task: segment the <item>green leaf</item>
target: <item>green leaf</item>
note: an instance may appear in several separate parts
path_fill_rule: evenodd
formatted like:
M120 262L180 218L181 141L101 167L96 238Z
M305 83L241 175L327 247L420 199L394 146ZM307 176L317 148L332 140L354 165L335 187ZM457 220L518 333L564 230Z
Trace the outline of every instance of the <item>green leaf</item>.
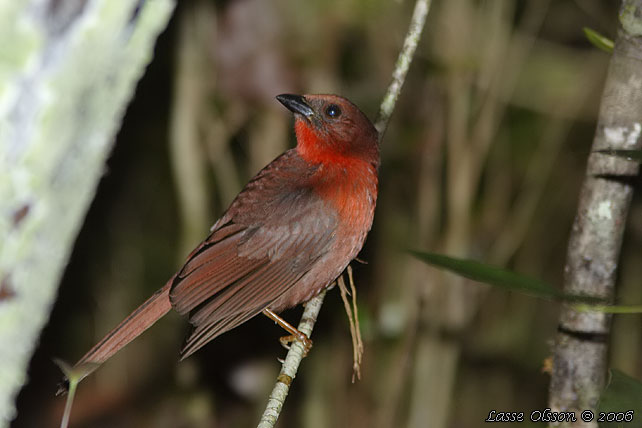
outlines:
M624 158L628 160L634 160L632 161L642 162L642 150L599 150L595 152L608 155L616 156Z
M639 425L639 420L642 413L642 383L635 379L615 369L609 370L609 381L607 386L600 399L598 407L598 412L604 412L603 418L610 422L598 422L601 428L612 428ZM601 416L597 413L596 420ZM629 420L627 416L633 418Z
M459 259L439 254L411 250L410 253L417 258L429 264L458 274L464 277L498 287L542 298L589 303L596 303L602 300L593 297L567 294L562 292L544 281L497 267L471 260Z
M575 310L582 312L590 312L588 311L616 314L637 314L642 313L642 305L597 305L591 304L577 303L572 305Z
M591 44L600 49L608 53L612 53L614 48L614 42L606 37L591 29L587 27L584 27L583 30L586 37Z

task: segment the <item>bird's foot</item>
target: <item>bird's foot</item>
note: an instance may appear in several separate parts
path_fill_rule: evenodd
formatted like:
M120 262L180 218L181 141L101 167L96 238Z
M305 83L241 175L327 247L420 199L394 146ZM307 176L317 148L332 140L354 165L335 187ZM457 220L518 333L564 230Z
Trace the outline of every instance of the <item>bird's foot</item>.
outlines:
M295 341L298 341L303 344L304 350L303 356L306 357L312 346L313 342L307 335L291 325L279 316L269 309L265 308L263 314L270 318L284 329L290 334L279 339L283 347L288 350L290 349L290 344Z
M298 341L303 344L304 350L303 357L307 356L313 345L313 341L309 338L303 333L297 330L296 330L298 334L293 334L285 336L280 337L279 341L285 349L290 350L291 346L291 342Z

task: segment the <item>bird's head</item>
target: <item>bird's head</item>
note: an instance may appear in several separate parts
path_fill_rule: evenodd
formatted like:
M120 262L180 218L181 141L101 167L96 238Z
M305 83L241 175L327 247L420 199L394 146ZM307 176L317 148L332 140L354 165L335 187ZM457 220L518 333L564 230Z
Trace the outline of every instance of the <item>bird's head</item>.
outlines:
M297 150L302 157L311 163L350 161L356 159L368 162L376 166L379 162L378 135L376 130L372 123L358 107L345 98L335 95L299 95L283 94L276 97L282 104L295 114L295 129L297 140Z

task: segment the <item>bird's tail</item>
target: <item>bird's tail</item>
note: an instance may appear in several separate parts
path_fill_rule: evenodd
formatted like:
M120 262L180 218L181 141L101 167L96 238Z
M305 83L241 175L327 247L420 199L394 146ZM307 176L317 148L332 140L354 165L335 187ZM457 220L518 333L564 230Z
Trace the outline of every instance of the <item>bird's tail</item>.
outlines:
M171 309L171 305L169 297L169 293L173 279L172 278L159 290L135 310L91 349L76 363L75 367L85 365L92 367L85 375L94 371L97 367L108 359L151 326Z

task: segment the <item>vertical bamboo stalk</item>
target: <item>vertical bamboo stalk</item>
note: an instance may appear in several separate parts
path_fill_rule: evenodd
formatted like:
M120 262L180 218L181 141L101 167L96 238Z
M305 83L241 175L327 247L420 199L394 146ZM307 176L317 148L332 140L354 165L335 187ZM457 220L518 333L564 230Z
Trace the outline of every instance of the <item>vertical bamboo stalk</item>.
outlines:
M641 145L640 135L642 130L642 18L642 0L625 0L620 11L620 26L603 93L597 127L583 185L581 189L578 207L568 246L564 291L568 293L581 294L609 299L613 299L618 259L633 189L629 179L638 173L637 163L598 152L607 149L639 149ZM579 312L565 305L561 312L554 352L554 364L550 388L549 405L555 411L575 411L579 421L560 425L570 427L597 427L597 421L583 422L579 416L582 410L595 409L604 384L607 360L607 345L610 327L610 315L599 312Z

